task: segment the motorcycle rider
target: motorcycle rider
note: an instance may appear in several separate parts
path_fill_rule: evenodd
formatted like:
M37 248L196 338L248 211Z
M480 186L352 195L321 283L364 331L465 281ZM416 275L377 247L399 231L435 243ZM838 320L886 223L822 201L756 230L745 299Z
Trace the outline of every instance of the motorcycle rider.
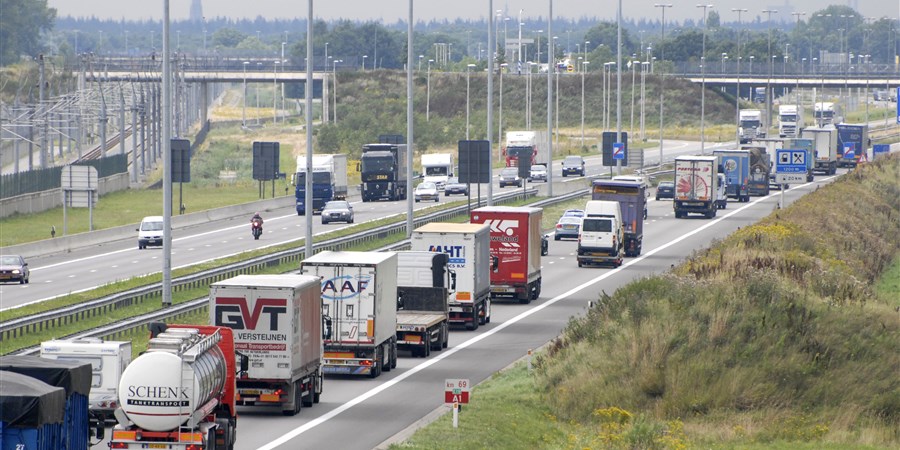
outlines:
M255 212L252 218L251 219L251 223L258 221L260 226L261 227L263 223L263 220L259 213L260 212Z

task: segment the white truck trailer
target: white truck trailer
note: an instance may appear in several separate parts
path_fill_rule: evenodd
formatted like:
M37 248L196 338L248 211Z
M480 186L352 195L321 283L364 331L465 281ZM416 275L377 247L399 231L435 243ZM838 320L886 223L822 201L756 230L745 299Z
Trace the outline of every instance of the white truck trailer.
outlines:
M396 367L397 353L396 331L397 321L397 257L395 253L387 252L323 251L302 261L300 267L303 274L312 275L320 279L322 313L331 320L333 330L331 337L324 342L324 370L325 374L367 375L373 378Z
M397 344L399 350L409 350L414 356L429 357L431 350L438 351L447 347L449 342L449 294L455 287L455 273L449 270L449 254L442 252L414 251L400 251L396 254L398 258L397 287L398 302L397 321Z
M815 156L815 166L812 172L828 175L835 175L838 163L838 130L833 126L826 127L808 127L802 130L800 137L813 140L813 149Z
M675 174L674 178L675 186L674 206L675 218L684 218L690 213L701 213L707 218L715 217L718 208L716 204L719 179L717 172L718 158L714 156L676 156L675 161Z
M490 226L486 224L466 224L432 222L414 230L411 237L411 250L441 252L449 254L449 266L456 274L456 291L449 294L450 324L463 324L468 330L474 330L479 326L490 322L491 310L490 292L491 288L490 274L497 266L490 252Z
M531 159L531 165L544 164L550 169L550 142L546 131L508 131L506 135L506 140L505 144L502 148L502 152L507 167L515 167L519 166L518 159L520 155L530 155Z
M283 414L290 416L299 413L302 406L309 407L318 402L323 387L322 350L323 324L318 277L290 274L275 275L241 275L210 285L210 323L233 329L236 351L248 357L250 364L248 372L237 380L238 405L269 406L280 408Z

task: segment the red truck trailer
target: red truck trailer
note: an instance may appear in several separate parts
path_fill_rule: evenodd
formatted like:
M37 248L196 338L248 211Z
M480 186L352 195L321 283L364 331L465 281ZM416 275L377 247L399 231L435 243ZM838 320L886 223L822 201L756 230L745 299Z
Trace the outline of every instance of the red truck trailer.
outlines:
M492 257L497 259L496 268L491 271L491 297L516 299L521 303L526 304L539 297L541 290L541 229L542 209L533 207L490 206L471 210L470 223L488 224L490 228L490 249Z

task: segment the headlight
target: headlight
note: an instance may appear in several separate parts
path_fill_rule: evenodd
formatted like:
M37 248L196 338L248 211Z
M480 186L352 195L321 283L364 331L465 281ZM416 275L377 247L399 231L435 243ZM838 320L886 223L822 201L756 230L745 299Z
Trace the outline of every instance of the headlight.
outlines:
M13 269L12 272L14 274L20 274L21 272L21 270L19 269Z

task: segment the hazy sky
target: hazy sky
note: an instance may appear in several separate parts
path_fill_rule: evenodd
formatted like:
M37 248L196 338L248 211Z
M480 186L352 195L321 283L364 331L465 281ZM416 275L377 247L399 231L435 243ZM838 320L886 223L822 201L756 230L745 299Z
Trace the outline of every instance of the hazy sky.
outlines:
M753 20L765 9L777 9L779 13L773 15L773 20L797 20L789 14L795 11L811 13L831 4L851 5L865 17L892 17L896 19L900 14L900 0L763 0L759 3L742 0L704 0L714 5L724 21L735 21L738 15L730 9L743 8L750 10L742 15L742 21ZM119 20L162 19L163 0L49 0L49 6L57 8L59 16L92 17ZM408 0L328 0L314 2L314 16L322 19L381 20L392 23L399 19L405 20L408 14ZM304 18L307 14L307 2L302 0L203 0L204 17L251 18L261 16L268 19L279 18ZM414 3L415 21L423 21L461 18L468 19L480 19L488 15L488 0L420 0ZM660 19L660 8L653 7L654 3L669 3L675 6L666 10L667 23L670 18L680 21L689 18L700 20L703 11L696 7L698 0L623 0L623 17ZM615 19L616 0L554 0L554 16L568 18L593 17ZM523 18L547 16L549 0L493 0L494 10L503 9L513 18L518 17L519 9L524 9ZM173 20L188 19L191 0L170 0L170 13Z

